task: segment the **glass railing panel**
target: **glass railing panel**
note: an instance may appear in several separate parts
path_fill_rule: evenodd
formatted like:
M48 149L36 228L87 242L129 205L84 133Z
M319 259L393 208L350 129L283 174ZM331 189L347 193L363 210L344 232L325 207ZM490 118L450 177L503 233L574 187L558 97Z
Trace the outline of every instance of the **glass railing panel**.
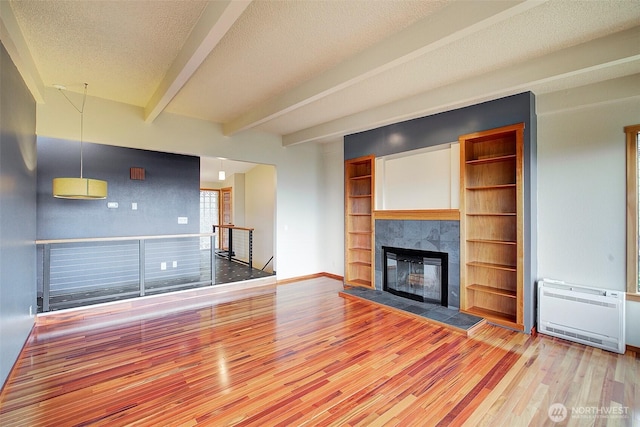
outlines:
M145 291L147 295L175 290L197 287L211 284L211 255L209 249L201 249L199 237L173 238L149 240L145 241Z
M267 277L275 274L249 267L252 259L252 229L235 228L229 232L235 234L235 247L225 254L210 249L213 245L202 245L202 239L216 242L217 235L213 233L183 235L51 240L37 241L38 277L37 283L38 301L38 312L44 312L108 302L181 290Z
M57 244L51 247L50 254L50 265L49 300L50 310L56 310L81 305L86 305L111 301L134 297L139 294L139 272L138 241L119 241L115 242L81 242Z

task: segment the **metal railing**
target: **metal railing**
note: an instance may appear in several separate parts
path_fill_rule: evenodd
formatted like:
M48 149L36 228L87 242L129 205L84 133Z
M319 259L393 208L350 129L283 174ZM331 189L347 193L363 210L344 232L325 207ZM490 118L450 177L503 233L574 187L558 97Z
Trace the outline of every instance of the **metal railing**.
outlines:
M249 266L253 266L253 228L239 227L232 225L213 225L213 232L216 233L216 228L220 228L223 235L223 239L222 248L216 250L216 255L226 258L230 261L240 262Z
M204 286L214 285L215 279L215 243L216 233L195 234L52 240L36 241L39 259L38 286L38 311L42 312L93 304ZM209 248L201 249L201 238L211 239Z

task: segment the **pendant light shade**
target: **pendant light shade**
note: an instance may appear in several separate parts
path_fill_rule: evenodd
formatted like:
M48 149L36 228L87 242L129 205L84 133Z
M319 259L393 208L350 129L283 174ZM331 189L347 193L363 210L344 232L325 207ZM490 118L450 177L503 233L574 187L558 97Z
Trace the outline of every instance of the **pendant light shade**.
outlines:
M52 183L53 187L53 196L57 198L74 199L105 199L107 196L107 182L102 180L83 178L76 178L66 177L64 178L54 178Z
M63 86L56 86L63 95L80 114L81 118L80 139L80 178L68 177L54 178L52 182L52 190L53 196L57 198L86 200L103 199L107 198L107 182L102 180L92 179L83 177L83 138L84 116L84 108L86 99L87 87L87 82L84 85L84 94L82 106L81 108L76 107L66 95L62 92Z
M223 159L221 157L220 162L220 169L218 175L218 180L220 181L224 181L226 178L226 174L224 170L223 169L222 161Z

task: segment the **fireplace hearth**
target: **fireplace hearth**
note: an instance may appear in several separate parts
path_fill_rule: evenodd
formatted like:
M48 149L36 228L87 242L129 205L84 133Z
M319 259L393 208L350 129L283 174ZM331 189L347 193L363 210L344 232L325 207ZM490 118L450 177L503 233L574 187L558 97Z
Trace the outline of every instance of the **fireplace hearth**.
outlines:
M399 296L419 301L436 303L446 307L448 303L448 254L443 252L427 251L423 250L382 246L384 263L383 274L383 290Z

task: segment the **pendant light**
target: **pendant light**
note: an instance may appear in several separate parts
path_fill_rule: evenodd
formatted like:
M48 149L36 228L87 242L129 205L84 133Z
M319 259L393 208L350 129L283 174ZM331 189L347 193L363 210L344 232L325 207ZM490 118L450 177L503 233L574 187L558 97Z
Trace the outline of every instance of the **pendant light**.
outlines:
M103 199L107 198L107 182L102 180L86 178L83 177L83 142L84 110L88 84L84 83L84 94L81 108L78 108L67 96L63 91L66 87L59 85L55 86L58 90L80 114L81 119L80 134L80 178L68 177L54 178L52 184L53 196L57 198L86 200Z
M218 174L218 177L219 181L224 181L226 178L226 174L224 170L222 168L222 161L223 159L221 157L220 162L220 170Z

